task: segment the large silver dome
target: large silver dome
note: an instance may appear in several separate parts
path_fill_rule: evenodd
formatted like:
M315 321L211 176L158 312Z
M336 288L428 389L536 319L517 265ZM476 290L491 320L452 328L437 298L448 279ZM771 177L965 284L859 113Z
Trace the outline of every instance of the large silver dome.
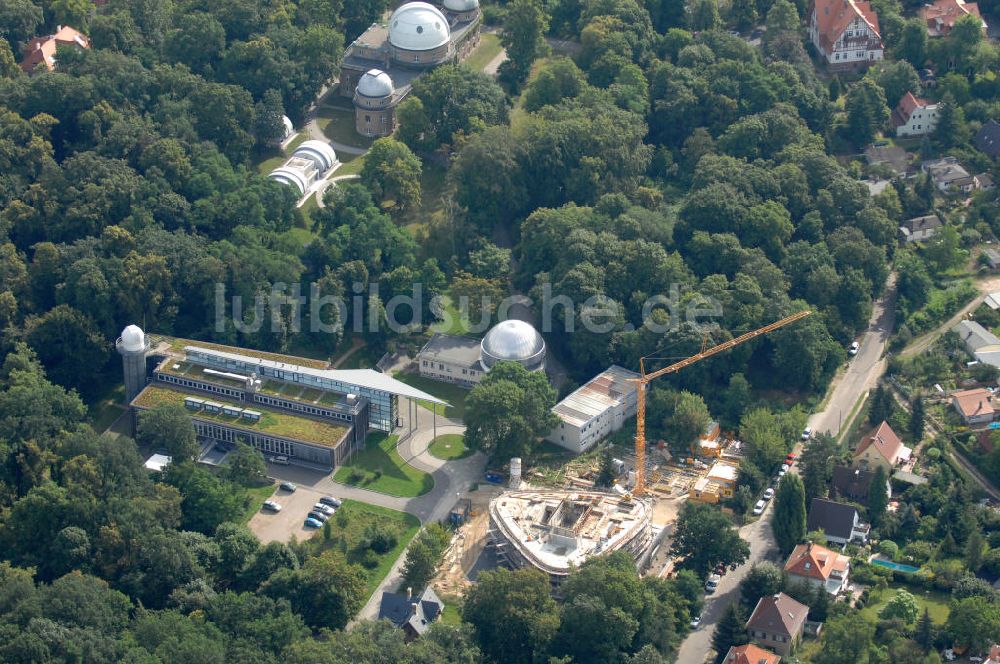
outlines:
M530 324L519 320L508 320L497 324L484 337L481 344L481 359L486 368L492 367L496 362L504 360L517 361L530 370L541 368L544 363L546 347L543 338Z
M448 22L439 9L425 2L417 2L405 3L393 13L389 20L389 41L395 47L412 51L423 51L436 49L447 44L450 38L450 30Z

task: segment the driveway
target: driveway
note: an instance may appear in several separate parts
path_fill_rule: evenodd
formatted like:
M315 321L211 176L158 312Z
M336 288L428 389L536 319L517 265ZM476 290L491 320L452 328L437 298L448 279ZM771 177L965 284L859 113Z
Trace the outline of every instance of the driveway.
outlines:
M939 326L934 330L916 339L899 353L901 357L910 357L926 350L945 332L949 330L970 313L976 310L989 293L1000 289L1000 277L989 277L975 282L976 288L980 291L980 295L963 307L947 321Z
M772 514L772 499L760 519L741 528L740 533L741 537L749 542L750 554L747 562L723 576L715 593L706 596L701 625L689 634L682 643L676 660L677 664L701 664L708 659L712 649L711 641L716 626L726 607L740 599L739 586L753 564L769 559L773 559L779 554L770 525Z
M837 436L860 396L873 387L886 368L886 360L882 358L894 324L894 310L896 293L895 272L887 280L883 296L873 303L873 310L868 327L861 338L859 350L849 363L846 372L836 378L824 409L809 416L808 423L815 433L828 432Z
M413 514L424 524L444 521L460 496L482 480L487 458L479 452L464 459L448 462L433 457L427 450L435 435L464 434L465 426L438 415L436 429L432 412L417 405L414 431L408 435L410 408L403 406L400 411L403 424L397 431L403 438L396 448L403 460L416 468L432 474L435 486L428 493L414 498L402 498L335 482L330 473L294 466L269 465L269 475L281 481L292 481L299 487L295 494L279 492L278 502L284 506L279 515L261 513L252 518L250 527L264 542L279 538L286 542L294 533L301 539L309 533L302 525L308 507L314 504L320 495L330 495L343 499L351 499ZM402 578L401 569L406 557L404 551L355 620L376 618L382 591L398 588Z

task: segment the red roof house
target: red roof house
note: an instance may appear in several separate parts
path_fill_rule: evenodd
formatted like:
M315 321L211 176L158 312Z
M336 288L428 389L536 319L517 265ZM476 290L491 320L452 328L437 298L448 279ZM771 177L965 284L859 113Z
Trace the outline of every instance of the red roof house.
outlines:
M960 0L937 0L932 4L926 4L918 10L918 16L927 23L928 36L933 37L946 36L951 30L958 19L963 16L970 15L977 18L981 21L984 34L986 33L987 25L982 19L977 3Z
M931 133L936 126L937 118L937 104L915 97L912 92L906 92L891 115L891 123L898 137L922 135Z
M809 37L831 69L848 69L865 67L872 62L883 59L884 48L880 32L878 17L868 1L852 0L814 0L809 17Z
M885 420L876 429L862 439L853 454L854 465L863 468L874 469L876 465L880 465L890 474L896 465L910 458L911 450L905 446Z
M752 644L739 646L732 646L727 653L725 659L723 660L724 664L779 664L781 657L769 651Z
M55 34L34 38L28 43L23 52L23 56L20 66L26 73L32 73L38 66L43 65L49 70L54 70L56 62L55 57L58 46L72 46L82 49L90 49L90 43L87 37L70 26L59 26Z
M789 577L805 581L816 587L820 587L832 594L837 594L847 585L850 565L848 557L816 544L810 542L796 546L787 561L784 568Z

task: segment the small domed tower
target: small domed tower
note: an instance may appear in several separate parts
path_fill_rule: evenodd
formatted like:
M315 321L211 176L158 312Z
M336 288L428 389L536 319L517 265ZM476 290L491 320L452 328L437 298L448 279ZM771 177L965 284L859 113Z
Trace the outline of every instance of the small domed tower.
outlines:
M392 79L389 74L378 69L371 69L360 78L354 94L353 101L355 108L356 130L359 134L370 137L382 137L391 135L396 127L394 97L395 90Z
M459 23L470 22L476 20L480 15L480 7L479 0L443 0L444 14L452 21Z
M126 405L130 404L146 385L146 355L149 349L150 345L142 329L133 324L125 327L116 343L116 350L122 355L125 391L125 401Z

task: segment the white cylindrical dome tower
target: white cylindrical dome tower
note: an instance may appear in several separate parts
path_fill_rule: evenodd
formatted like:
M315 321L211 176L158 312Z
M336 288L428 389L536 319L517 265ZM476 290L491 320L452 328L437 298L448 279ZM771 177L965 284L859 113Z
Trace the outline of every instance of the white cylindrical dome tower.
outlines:
M356 90L358 95L371 99L382 99L393 96L394 91L394 85L391 76L387 73L378 69L371 69L364 74L359 80Z
M144 333L138 326L133 324L125 327L116 343L116 348L123 359L123 369L126 405L130 404L146 385L146 354L149 348L149 342Z

